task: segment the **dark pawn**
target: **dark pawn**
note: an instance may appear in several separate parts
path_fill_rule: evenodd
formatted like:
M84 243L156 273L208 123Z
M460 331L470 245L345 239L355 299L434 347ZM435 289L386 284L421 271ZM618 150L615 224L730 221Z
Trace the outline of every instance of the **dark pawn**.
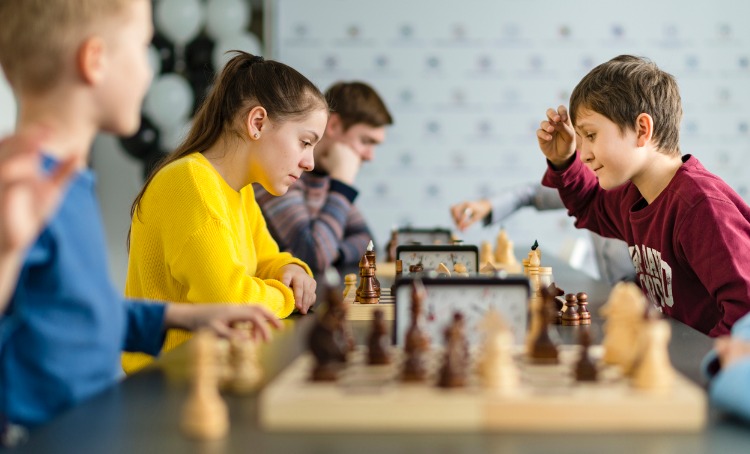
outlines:
M346 307L343 303L341 291L338 287L338 273L334 270L326 270L328 308L316 321L310 333L308 340L308 346L314 357L316 362L312 375L312 381L331 381L336 380L339 370L347 360L347 355L353 346L353 340L347 335L346 322Z
M576 294L570 293L565 295L565 304L566 308L562 316L562 325L567 326L576 326L580 325L580 315L578 314L577 299Z
M404 352L405 356L402 380L406 382L412 382L425 381L427 374L427 370L425 364L426 360L426 356L430 346L430 341L422 326L423 304L426 294L423 284L420 280L416 280L412 283L411 308L411 324L407 332L405 340Z
M374 313L371 332L368 339L368 364L375 365L379 365L390 364L391 360L389 352L390 343L384 319L384 312L378 308Z
M439 374L438 386L446 388L466 387L466 374L464 344L465 339L461 338L459 323L455 321L445 331L445 352L444 361Z
M591 342L590 335L587 328L581 330L579 338L579 343L581 347L580 356L575 368L575 375L576 381L586 382L597 381L597 370L595 365L591 359L588 352Z
M553 364L558 363L558 352L557 348L550 338L548 333L550 320L549 319L550 308L554 303L554 298L547 288L541 288L543 303L537 309L537 315L542 322L542 325L537 338L532 340L529 355L530 360L535 363L546 363Z
M583 292L579 292L576 296L578 303L578 311L580 318L580 325L591 325L591 314L588 309L588 295Z

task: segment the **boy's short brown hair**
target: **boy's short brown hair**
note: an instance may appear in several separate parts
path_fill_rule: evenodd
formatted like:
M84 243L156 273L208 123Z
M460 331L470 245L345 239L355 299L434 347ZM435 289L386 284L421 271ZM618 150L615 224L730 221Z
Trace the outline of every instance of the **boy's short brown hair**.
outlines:
M635 130L635 119L642 113L648 113L653 119L653 140L660 151L669 154L679 154L679 126L683 115L678 85L674 77L658 68L656 64L645 58L628 55L620 55L598 66L591 71L578 83L571 96L569 109L571 121L575 124L577 113L584 109L598 113L615 122L623 133L626 129Z
M337 113L341 118L344 130L348 129L353 125L362 123L374 127L379 127L393 124L393 119L381 98L373 88L362 82L339 82L330 87L324 94L332 112Z
M52 87L57 81L62 68L73 58L79 40L83 38L93 23L120 11L125 5L135 0L0 0L0 17L4 18L3 24L0 28L0 63L10 84L15 91L27 91L42 92Z

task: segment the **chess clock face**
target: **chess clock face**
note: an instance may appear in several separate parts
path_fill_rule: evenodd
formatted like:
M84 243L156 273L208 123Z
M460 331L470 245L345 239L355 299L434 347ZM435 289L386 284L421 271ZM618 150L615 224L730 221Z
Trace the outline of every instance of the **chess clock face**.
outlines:
M466 332L470 345L477 345L481 338L480 324L488 310L495 309L510 327L516 343L523 344L527 329L527 310L530 291L528 278L515 276L505 278L477 276L463 279L447 278L422 278L426 293L423 303L422 323L433 345L444 345L444 331L451 321L455 312L461 312L466 322ZM406 333L411 323L411 310L412 278L407 277L396 282L394 290L395 296L395 307L393 331L393 340L396 345L403 346Z
M396 251L396 260L402 260L403 266L404 274L408 274L409 266L421 263L425 272L434 271L443 262L452 273L455 264L463 264L469 274L476 274L478 271L478 261L479 253L476 245L399 245Z
M398 245L412 245L416 244L427 245L434 245L439 244L448 245L452 244L452 234L451 230L442 228L435 228L431 229L423 228L400 228L398 231Z

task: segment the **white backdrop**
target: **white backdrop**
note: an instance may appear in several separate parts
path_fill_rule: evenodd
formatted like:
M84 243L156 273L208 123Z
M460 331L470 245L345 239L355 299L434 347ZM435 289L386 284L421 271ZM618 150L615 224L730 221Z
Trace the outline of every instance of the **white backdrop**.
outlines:
M575 84L596 65L624 52L648 57L678 78L683 98L682 151L696 155L708 169L722 176L748 201L747 155L750 150L750 47L750 3L724 0L686 4L680 0L583 1L512 1L464 0L450 3L431 0L268 0L266 4L266 44L271 57L295 67L325 90L333 81L359 79L372 84L384 97L396 120L374 161L364 166L357 183L361 193L358 203L382 246L392 226L410 224L420 227L451 226L448 207L457 201L491 195L516 184L540 181L545 162L536 144L535 132L546 108L566 103ZM526 209L504 224L517 245L531 244L536 237L546 250L559 253L571 239L583 237L563 211L541 214ZM493 238L497 230L475 227L463 236L470 243Z

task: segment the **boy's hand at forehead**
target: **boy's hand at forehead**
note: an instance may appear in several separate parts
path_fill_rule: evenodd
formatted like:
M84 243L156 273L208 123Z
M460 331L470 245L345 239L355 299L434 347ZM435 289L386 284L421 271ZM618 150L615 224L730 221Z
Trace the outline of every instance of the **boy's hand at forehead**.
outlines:
M547 110L546 115L547 119L541 122L540 127L537 131L537 136L540 148L544 154L554 167L559 169L563 169L570 165L572 157L574 156L576 148L576 134L566 108L561 105L555 110L551 108Z
M11 254L23 251L34 241L50 217L56 209L68 183L76 169L75 157L61 162L50 174L44 175L41 169L41 145L47 134L40 128L34 128L0 140L0 254Z
M336 142L324 153L318 157L319 163L323 169L327 171L330 177L352 186L361 166L362 160L353 148L341 142Z
M317 283L302 267L296 264L289 264L281 267L278 279L284 284L290 287L294 294L296 308L300 313L305 314L308 312L309 308L313 306L316 300L316 291Z

